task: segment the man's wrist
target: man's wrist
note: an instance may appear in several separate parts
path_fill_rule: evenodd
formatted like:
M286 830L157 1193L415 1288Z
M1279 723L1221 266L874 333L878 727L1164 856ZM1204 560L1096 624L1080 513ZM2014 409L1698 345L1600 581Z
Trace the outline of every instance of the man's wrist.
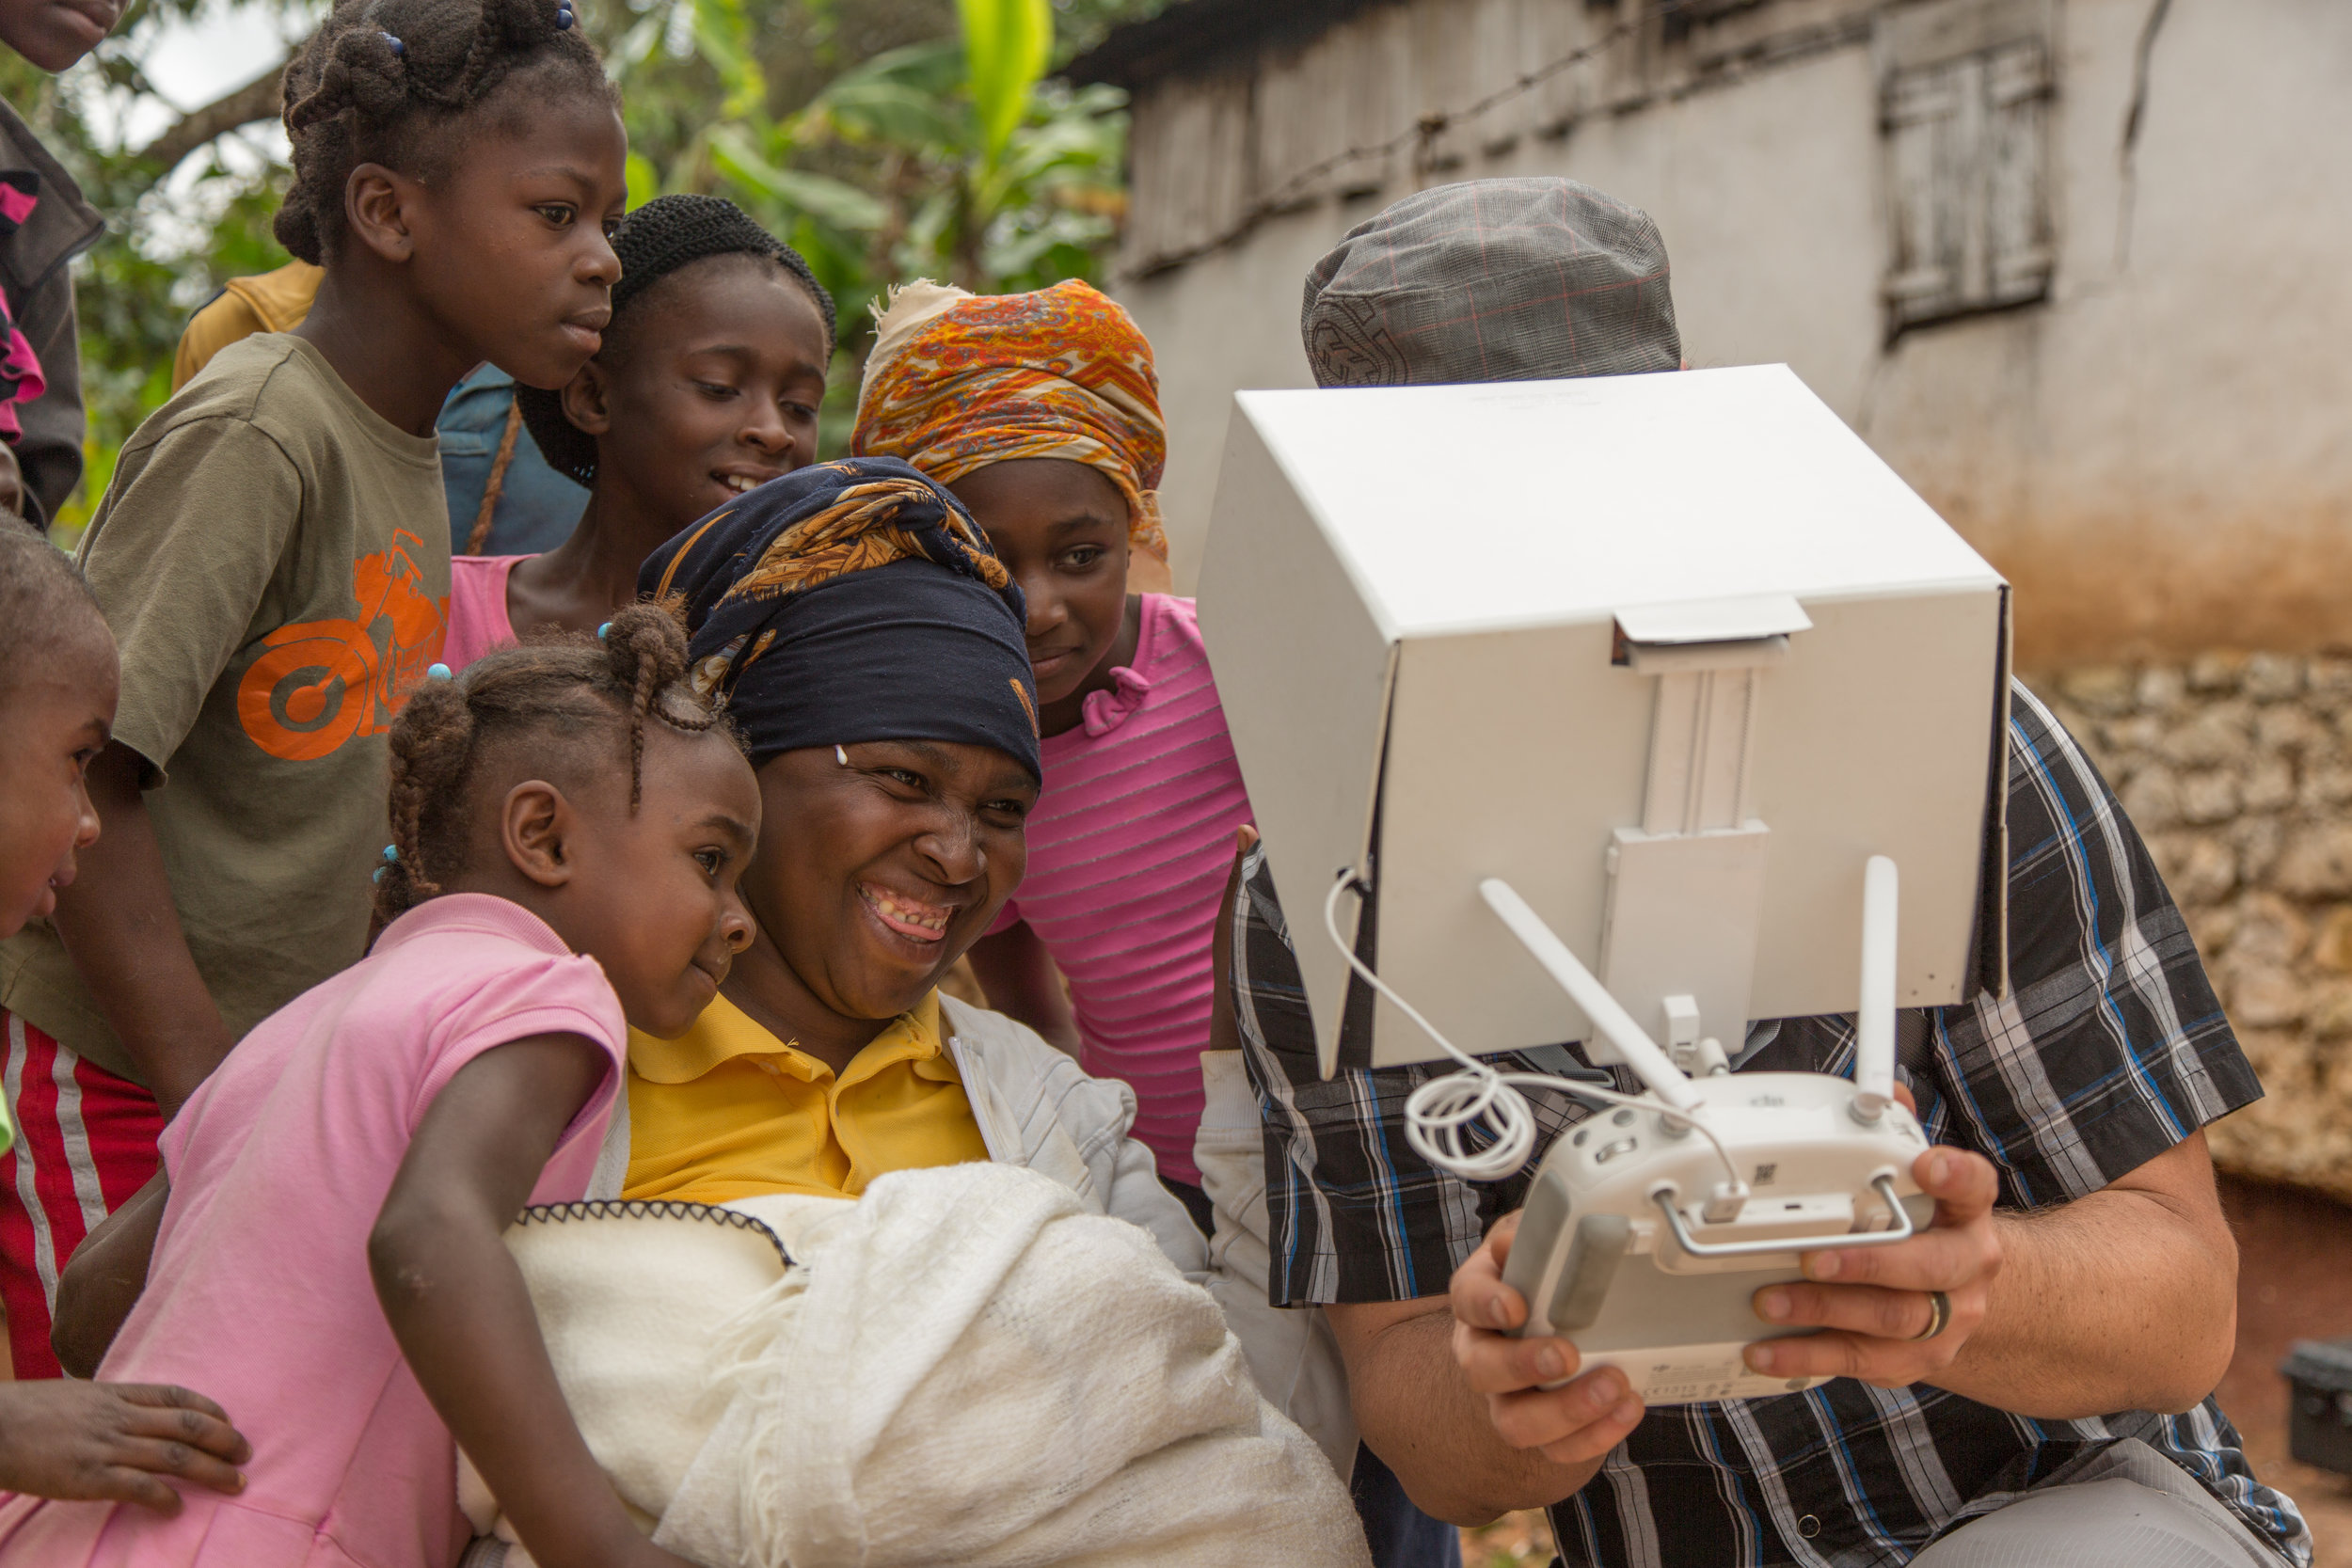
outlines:
M1555 1433L1521 1434L1528 1446L1514 1443L1497 1427L1494 1404L1473 1387L1453 1352L1454 1317L1445 1296L1406 1302L1330 1306L1325 1308L1349 1372L1354 1407L1364 1439L1383 1459L1422 1511L1449 1523L1472 1528L1513 1511L1550 1507L1575 1495L1597 1475L1605 1456L1555 1460L1541 1445Z
M1478 1528L1514 1512L1549 1510L1568 1503L1598 1476L1605 1459L1588 1460L1566 1465L1555 1464L1538 1452L1505 1450L1510 1457L1473 1477L1450 1469L1447 1475L1427 1477L1436 1487L1425 1501L1416 1495L1415 1503L1432 1516L1465 1528ZM1400 1465L1390 1462L1391 1471L1403 1475Z

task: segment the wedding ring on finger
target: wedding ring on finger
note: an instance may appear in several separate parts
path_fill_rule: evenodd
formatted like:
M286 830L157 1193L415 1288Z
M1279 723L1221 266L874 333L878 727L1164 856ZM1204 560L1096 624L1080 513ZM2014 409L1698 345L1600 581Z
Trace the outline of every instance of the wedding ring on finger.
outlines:
M1928 1291L1931 1316L1927 1325L1911 1338L1915 1341L1931 1339L1939 1336L1947 1327L1950 1317L1950 1303L1947 1294L1941 1291Z

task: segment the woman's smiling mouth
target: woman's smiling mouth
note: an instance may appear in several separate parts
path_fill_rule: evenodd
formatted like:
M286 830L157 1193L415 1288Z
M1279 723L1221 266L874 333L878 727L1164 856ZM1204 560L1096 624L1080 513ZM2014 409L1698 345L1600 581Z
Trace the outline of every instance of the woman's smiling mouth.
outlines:
M955 913L953 907L934 904L902 894L894 894L867 881L857 884L860 895L885 927L899 935L920 942L937 942L944 940L947 925Z

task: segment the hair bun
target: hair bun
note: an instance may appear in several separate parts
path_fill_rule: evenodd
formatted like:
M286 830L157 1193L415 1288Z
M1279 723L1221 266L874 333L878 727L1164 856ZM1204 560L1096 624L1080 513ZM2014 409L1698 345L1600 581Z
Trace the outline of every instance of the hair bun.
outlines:
M334 0L330 11L283 71L281 100L295 171L272 229L290 254L324 265L344 233L343 194L354 168L373 162L415 174L447 152L464 150L467 137L454 122L476 110L520 70L547 70L556 73L532 85L535 95L570 90L618 103L597 54L580 29L559 24L566 7L558 0Z
M601 641L618 684L628 689L658 692L681 678L687 668L687 640L682 623L672 610L650 602L638 602L614 613Z

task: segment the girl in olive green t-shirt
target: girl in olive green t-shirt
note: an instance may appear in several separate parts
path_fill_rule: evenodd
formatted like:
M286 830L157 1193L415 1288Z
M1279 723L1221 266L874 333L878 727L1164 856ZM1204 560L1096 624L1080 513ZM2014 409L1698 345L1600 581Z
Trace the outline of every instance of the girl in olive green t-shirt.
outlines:
M92 1223L152 1175L159 1125L257 1021L363 954L373 870L386 838L387 728L441 653L449 585L448 529L433 430L442 400L469 369L489 359L530 386L562 386L598 347L619 266L606 237L624 209L626 138L603 69L564 0L342 0L286 72L294 176L276 229L289 251L326 269L314 309L297 329L235 343L135 433L81 546L81 562L121 646L121 703L113 740L89 772L104 835L50 921L0 945L0 998L19 1063L59 1087L55 1114L26 1120L17 1156L34 1168L0 1194L0 1271L18 1376L56 1374L44 1288ZM19 1193L56 1194L38 1215L23 1212Z

